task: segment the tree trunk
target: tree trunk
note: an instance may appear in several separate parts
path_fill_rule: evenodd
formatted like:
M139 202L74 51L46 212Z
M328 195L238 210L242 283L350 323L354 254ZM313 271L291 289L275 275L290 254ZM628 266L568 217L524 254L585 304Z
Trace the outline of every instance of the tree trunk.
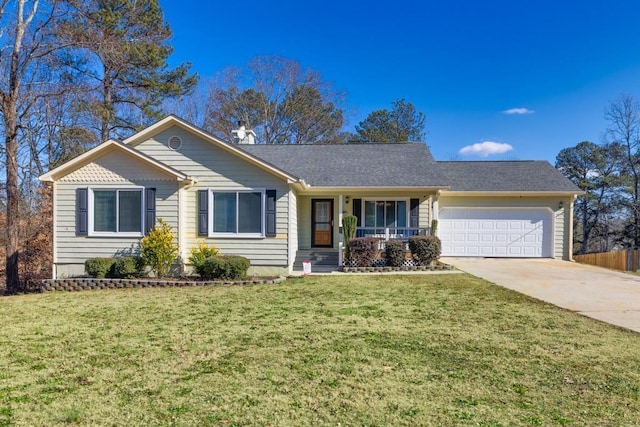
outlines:
M587 202L585 199L582 206L582 233L583 235L581 247L581 254L587 253L589 235L588 222L587 214L588 212L588 207Z
M19 196L18 179L17 156L18 142L17 144L16 119L15 108L8 107L5 111L4 118L6 133L6 180L7 202L6 233L6 289L8 293L15 293L19 291L20 285L18 267L19 237L19 220L20 216L19 207Z
M633 249L638 249L640 241L640 216L638 210L640 208L639 201L639 194L640 182L638 174L635 170L636 165L633 165L634 171L634 194L633 207L634 227L633 234L634 238L633 245Z
M103 94L103 112L101 124L101 138L100 143L104 142L108 140L110 136L110 125L113 106L112 99L112 83L110 79L110 70L105 67L104 71Z

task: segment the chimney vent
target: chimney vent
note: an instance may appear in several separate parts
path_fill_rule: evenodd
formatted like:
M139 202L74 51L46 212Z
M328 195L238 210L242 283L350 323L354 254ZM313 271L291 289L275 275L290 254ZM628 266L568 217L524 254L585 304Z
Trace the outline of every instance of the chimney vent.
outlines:
M245 128L246 124L245 120L240 120L236 123L238 123L238 129L231 130L234 137L234 143L239 144L255 144L255 138L256 134L253 130Z

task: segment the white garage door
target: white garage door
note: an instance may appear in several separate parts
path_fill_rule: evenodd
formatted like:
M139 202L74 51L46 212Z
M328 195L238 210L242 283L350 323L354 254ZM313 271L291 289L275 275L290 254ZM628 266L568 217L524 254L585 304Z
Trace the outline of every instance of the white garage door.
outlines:
M442 256L517 257L552 257L552 232L553 224L551 211L543 208L527 209L512 209L444 208L439 211L438 234L442 241Z

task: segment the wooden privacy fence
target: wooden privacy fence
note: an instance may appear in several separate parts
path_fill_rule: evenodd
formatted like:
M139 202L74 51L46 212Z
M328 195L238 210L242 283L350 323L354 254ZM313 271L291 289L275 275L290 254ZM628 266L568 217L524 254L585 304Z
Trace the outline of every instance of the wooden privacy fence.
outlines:
M640 250L621 250L621 251L597 253L578 255L574 255L575 262L578 262L602 267L612 269L624 271L636 271L640 269Z

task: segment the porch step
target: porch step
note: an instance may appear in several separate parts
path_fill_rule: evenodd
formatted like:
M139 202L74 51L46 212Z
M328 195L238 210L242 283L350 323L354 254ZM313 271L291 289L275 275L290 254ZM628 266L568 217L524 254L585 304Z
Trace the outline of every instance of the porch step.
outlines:
M315 249L311 250L299 250L298 249L293 267L293 271L303 271L302 261L311 261L312 268L312 272L327 272L336 271L338 268L338 251L333 249L327 250L322 250Z

